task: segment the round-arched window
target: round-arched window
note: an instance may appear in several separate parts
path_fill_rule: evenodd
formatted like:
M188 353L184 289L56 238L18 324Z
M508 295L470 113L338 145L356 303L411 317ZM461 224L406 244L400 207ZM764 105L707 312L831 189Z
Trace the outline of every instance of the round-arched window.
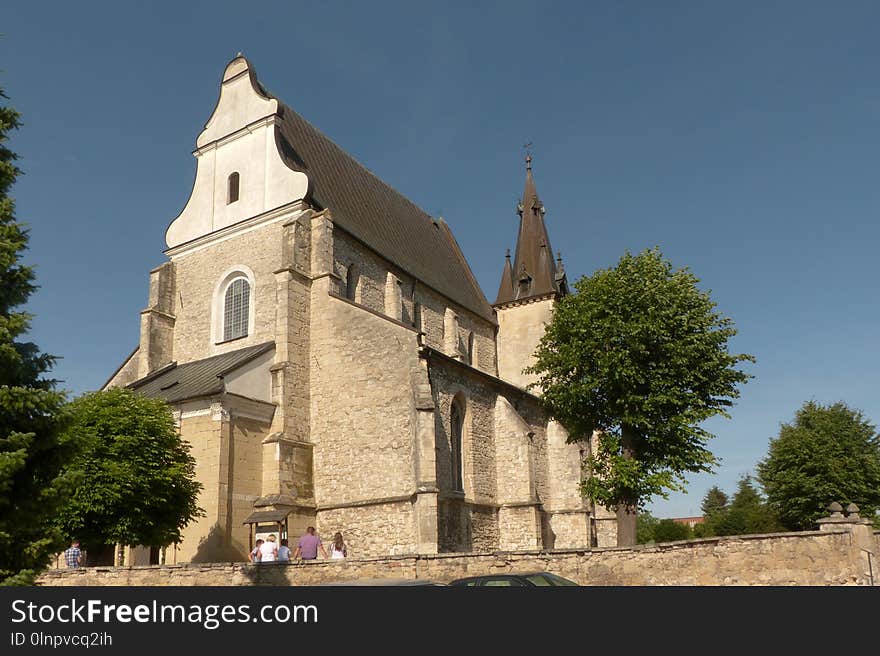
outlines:
M250 286L246 278L240 277L233 279L226 289L224 296L223 325L223 342L248 335L248 327L250 296Z

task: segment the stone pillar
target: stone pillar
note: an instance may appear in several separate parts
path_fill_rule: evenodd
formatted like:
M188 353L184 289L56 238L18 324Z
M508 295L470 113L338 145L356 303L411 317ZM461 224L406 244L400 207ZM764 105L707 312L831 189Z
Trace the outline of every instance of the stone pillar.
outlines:
M495 412L495 428L497 500L499 504L498 518L499 530L499 548L503 550L531 550L543 548L540 509L535 493L534 455L532 441L534 437L531 427L516 411L506 398L499 396L496 401Z
M276 290L275 339L276 344L275 361L271 369L272 381L272 400L277 406L270 433L262 442L262 466L261 497L253 503L257 509L293 510L288 518L290 532L298 531L315 522L314 499L313 445L310 440L310 321L312 270L315 265L326 273L328 255L332 259L332 223L327 212L313 214L310 209L283 224L281 268L275 272Z
M434 554L438 552L439 531L438 526L438 496L439 490L436 478L436 461L435 406L427 371L427 362L422 360L418 369L413 372L413 386L416 415L415 446L416 499L414 505L417 554Z
M388 272L386 277L385 294L385 315L398 321L402 321L402 297L401 282L394 273Z
M819 530L827 532L845 530L852 535L852 543L850 556L856 569L860 574L864 583L868 585L880 585L880 572L878 572L878 560L880 560L880 547L874 532L871 520L860 516L858 506L852 502L845 508L846 516L840 503L834 502L828 506L829 516L818 520Z
M459 327L458 316L452 309L447 307L444 316L444 352L448 355L456 359L461 360L462 356L459 344Z
M174 313L175 271L173 262L168 262L150 271L150 285L148 307L141 312L140 341L137 376L140 378L173 361L173 332L175 320Z
M333 223L331 214L328 209L311 216L311 251L310 256L312 277L316 278L321 276L334 274L333 261Z
M597 504L587 501L591 517L591 542L593 546L602 547L617 547L617 520L615 508L609 509ZM584 443L583 458L595 453L598 447L599 432L595 430L589 441Z
M589 519L589 515L580 491L581 466L582 458L578 444L567 444L568 434L558 422L550 420L547 425L548 491L548 497L544 501L544 509L548 516L548 532L545 547L558 549L567 548L587 547L591 545Z

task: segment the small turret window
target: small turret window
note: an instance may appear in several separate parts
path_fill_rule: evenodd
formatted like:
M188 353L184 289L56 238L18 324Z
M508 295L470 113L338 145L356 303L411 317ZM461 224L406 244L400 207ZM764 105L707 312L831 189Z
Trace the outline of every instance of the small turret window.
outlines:
M228 187L227 204L231 204L239 200L239 196L240 176L238 172L234 172L228 176Z

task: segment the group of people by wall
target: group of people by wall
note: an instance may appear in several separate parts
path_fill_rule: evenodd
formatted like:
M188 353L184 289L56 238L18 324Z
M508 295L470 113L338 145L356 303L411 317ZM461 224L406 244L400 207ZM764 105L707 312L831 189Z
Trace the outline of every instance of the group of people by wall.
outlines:
M279 562L288 562L299 559L304 560L316 560L320 549L324 558L337 559L347 557L347 546L340 531L336 533L330 547L329 555L314 527L308 526L306 533L299 538L295 551L292 553L286 538L277 543L276 535L270 534L266 540L258 539L249 555L249 561L256 563Z

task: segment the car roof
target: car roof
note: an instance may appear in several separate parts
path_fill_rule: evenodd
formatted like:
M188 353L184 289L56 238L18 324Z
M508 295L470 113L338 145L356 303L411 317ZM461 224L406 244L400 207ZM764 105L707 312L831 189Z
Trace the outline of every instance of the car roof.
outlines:
M440 586L445 584L426 579L386 578L362 578L343 581L336 581L319 584L322 586L417 586Z

